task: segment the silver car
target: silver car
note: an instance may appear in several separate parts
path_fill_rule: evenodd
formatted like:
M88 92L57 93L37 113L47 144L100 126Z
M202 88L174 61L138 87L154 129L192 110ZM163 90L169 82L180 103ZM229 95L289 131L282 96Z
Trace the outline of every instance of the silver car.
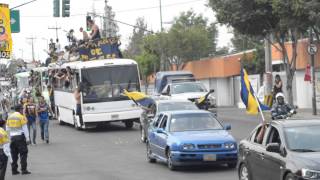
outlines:
M144 109L143 113L141 114L140 121L141 140L142 142L146 142L147 138L147 133L148 125L152 123L154 119L157 119L158 114L162 112L168 111L187 110L197 110L198 108L193 102L186 100L158 100L148 109Z

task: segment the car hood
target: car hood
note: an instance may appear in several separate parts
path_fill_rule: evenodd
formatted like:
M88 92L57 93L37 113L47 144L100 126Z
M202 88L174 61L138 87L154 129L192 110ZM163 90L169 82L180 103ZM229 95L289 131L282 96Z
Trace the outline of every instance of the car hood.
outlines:
M199 98L206 95L209 92L190 92L188 93L172 94L172 98L175 99L183 100L194 99Z
M225 130L210 130L208 131L191 131L179 132L175 132L171 133L173 140L174 138L177 142L184 143L194 143L198 144L205 143L218 143L231 142L235 142L235 139Z
M308 169L320 171L320 152L307 152L303 153L292 153L291 156L293 160L295 165L300 168L306 168Z

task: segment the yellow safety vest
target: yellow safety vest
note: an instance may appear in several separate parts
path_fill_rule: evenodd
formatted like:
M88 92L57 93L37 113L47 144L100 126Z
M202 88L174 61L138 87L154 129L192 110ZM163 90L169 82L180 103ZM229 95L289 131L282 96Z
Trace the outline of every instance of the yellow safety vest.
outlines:
M11 128L20 128L24 125L27 124L27 120L25 116L17 112L16 112L12 114L8 117L8 118L6 122L6 125Z
M9 138L7 133L4 129L0 128L0 145L2 145L8 143L9 143Z

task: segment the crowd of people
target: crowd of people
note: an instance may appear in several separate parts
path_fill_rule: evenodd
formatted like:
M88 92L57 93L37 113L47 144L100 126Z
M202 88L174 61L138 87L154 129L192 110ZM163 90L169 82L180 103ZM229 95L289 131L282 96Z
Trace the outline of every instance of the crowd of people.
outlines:
M19 97L18 103L13 108L14 112L9 115L8 114L10 110L10 106L2 101L0 105L1 105L2 114L0 118L0 179L4 179L8 161L11 163L12 175L20 174L24 175L32 173L27 168L28 145L37 145L37 133L38 125L40 129L40 136L43 142L49 144L49 123L50 115L54 116L51 106L52 103L47 103L38 86L36 88L36 83L32 83L34 75L30 77L30 84L33 90L23 90ZM21 173L18 169L18 160L20 157ZM53 91L48 87L49 94Z

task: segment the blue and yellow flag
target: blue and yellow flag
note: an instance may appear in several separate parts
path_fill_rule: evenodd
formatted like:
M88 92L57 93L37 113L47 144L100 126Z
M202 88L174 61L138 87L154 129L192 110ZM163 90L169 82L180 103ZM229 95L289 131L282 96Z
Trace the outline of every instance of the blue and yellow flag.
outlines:
M129 98L133 101L138 105L145 107L148 107L154 103L154 100L143 93L135 91L129 92L126 90L124 90L123 94Z
M269 107L263 104L256 98L255 97L254 91L249 80L248 74L247 73L245 69L242 69L241 72L241 93L240 91L242 102L246 105L246 109L248 114L257 114L259 111L259 106L258 108L259 104L262 111L267 110L269 110Z
M10 59L12 51L12 45L11 30L10 17L10 13L9 6L6 4L4 4L0 3L0 58L3 58Z

